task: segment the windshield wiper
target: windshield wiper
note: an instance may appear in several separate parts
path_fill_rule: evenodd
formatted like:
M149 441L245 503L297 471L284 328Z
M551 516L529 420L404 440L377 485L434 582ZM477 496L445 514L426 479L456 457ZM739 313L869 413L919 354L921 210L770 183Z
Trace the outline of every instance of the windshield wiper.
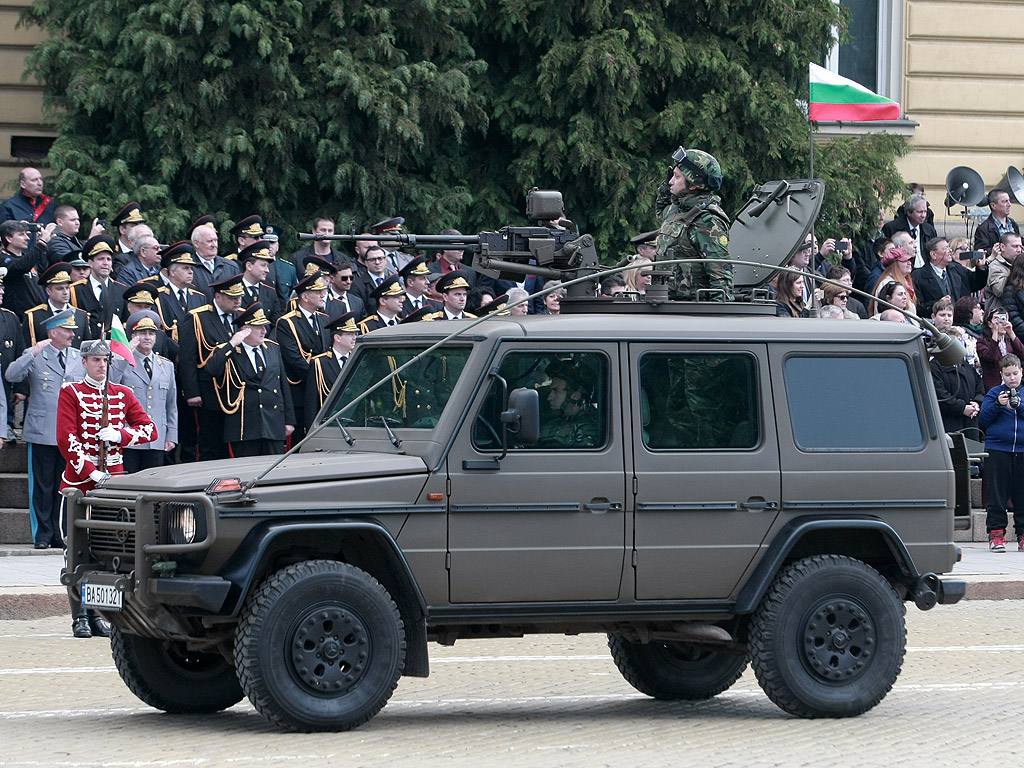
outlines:
M341 417L335 417L333 420L337 422L344 440L350 447L354 446L355 440L346 429L346 425L354 424L353 419Z
M377 416L368 418L369 421L379 421L385 429L392 444L396 449L400 449L403 443L395 434L389 424L394 424L398 425L402 423L396 419L391 419L385 416Z

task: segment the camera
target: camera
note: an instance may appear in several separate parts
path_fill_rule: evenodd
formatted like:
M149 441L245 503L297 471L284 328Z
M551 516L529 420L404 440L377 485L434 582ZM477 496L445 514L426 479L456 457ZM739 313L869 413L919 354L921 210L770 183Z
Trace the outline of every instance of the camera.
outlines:
M976 262L986 258L986 255L984 251L969 251L971 252L966 252L961 255L960 258Z
M1008 401L1009 407L1015 410L1021 405L1021 399L1019 389L1010 387L1008 390L1009 397Z
M43 228L42 224L36 222L28 223L29 231L36 232L40 232Z
M107 224L106 220L101 219L97 219L97 225L105 229L107 225Z

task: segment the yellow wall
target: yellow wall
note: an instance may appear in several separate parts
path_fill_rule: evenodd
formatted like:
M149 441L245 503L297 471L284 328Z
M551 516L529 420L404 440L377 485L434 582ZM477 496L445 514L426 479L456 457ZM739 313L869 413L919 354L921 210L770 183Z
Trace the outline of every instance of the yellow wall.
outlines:
M1010 164L1019 169L1024 163L1024 0L1007 0L992 2L964 2L960 0L906 0L902 107L906 117L920 124L911 140L912 152L898 163L902 176L909 182L924 183L929 198L941 205L945 176L954 166L967 165L980 173L988 189L997 184ZM1020 221L1024 210L1019 208L1011 214Z
M39 167L46 175L47 169L34 162L12 156L11 149L11 136L56 136L51 126L44 124L42 116L42 89L36 81L23 79L24 59L33 46L44 38L43 32L36 28L16 27L20 9L30 4L30 0L0 0L0 84L0 199L6 198L16 186L7 183L16 178L19 170L29 164Z

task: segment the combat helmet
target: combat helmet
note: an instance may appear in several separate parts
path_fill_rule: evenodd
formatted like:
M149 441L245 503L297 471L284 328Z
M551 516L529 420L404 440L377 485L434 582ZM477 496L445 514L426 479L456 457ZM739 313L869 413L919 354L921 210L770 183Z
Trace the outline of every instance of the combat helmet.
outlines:
M680 146L672 155L673 160L689 183L699 187L703 187L713 191L720 189L723 180L721 166L717 159L709 153L700 150L686 149Z

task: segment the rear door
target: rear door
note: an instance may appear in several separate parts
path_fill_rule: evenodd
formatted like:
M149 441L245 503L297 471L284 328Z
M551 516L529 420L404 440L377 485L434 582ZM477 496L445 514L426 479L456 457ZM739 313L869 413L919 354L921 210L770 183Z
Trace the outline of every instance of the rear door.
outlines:
M720 345L668 344L630 344L630 365L635 435L632 441L635 472L635 566L637 599L729 598L756 555L779 512L781 487L778 445L773 415L766 346L758 344L730 344L724 351Z

